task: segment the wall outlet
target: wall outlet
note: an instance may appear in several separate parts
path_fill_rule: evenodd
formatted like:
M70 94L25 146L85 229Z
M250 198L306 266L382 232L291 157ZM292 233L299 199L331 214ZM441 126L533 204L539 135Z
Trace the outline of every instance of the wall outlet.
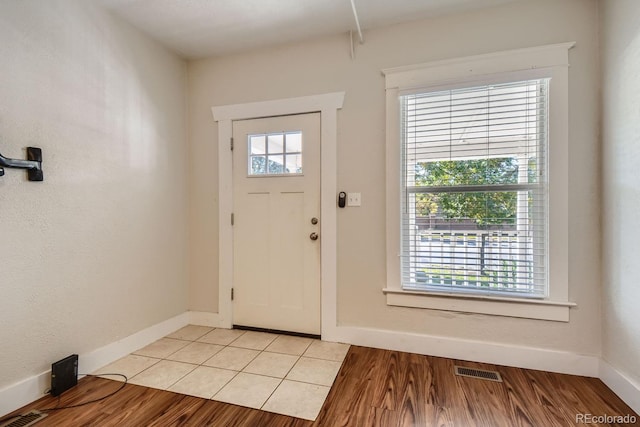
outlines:
M359 193L347 193L347 206L361 206L361 193L357 192Z

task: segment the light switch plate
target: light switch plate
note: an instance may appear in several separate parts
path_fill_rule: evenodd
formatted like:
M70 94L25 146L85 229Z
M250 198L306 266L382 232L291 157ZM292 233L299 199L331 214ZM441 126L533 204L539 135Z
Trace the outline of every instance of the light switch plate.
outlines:
M347 206L355 207L356 206L361 206L361 193L357 192L359 193L347 193Z

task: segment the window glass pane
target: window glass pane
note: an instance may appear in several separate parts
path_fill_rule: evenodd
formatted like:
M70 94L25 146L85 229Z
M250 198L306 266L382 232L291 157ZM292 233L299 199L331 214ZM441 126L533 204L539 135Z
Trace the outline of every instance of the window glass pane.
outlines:
M518 183L518 177L519 163L517 158L489 158L472 160L452 161L420 162L416 163L414 180L416 186L445 186L468 185L501 184L513 184ZM526 167L526 163L522 166Z
M527 177L528 183L532 183L531 184L539 182L539 178L540 172L537 166L538 162L536 157L530 157L527 162Z
M287 154L286 157L286 173L298 174L302 173L302 154Z
M265 135L249 135L250 145L250 154L252 155L261 154L265 154Z
M284 134L272 134L267 136L268 144L268 150L269 154L283 153L284 143Z
M514 227L517 215L518 191L504 192L467 192L423 193L415 194L415 213L418 218L430 216L437 220L437 224L451 228L484 229L496 226Z
M415 230L412 246L412 256L406 261L416 277L404 277L405 283L413 282L419 285L466 290L480 290L535 294L541 290L538 284L544 277L539 258L535 259L534 241L543 230L536 227L534 217L542 213L533 211L533 198L537 196L531 192L489 192L427 193L411 194L409 197L416 214L406 228Z
M298 132L294 133L286 133L286 149L287 153L302 152L302 132Z
M281 174L285 173L284 170L283 159L283 155L269 155L267 159L268 173L271 174Z
M250 169L249 174L251 175L266 174L266 156L251 156L250 161Z

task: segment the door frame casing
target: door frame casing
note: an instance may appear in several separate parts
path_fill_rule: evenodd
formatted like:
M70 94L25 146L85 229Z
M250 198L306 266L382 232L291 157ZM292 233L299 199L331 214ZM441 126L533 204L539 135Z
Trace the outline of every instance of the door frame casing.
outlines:
M233 311L231 297L231 290L233 285L233 231L231 220L233 206L232 152L230 148L233 121L238 120L319 112L321 125L320 132L320 164L321 246L320 260L321 316L321 334L324 339L331 340L336 333L337 321L337 218L336 205L337 183L337 110L343 107L345 92L334 92L325 94L250 103L216 106L212 107L213 118L218 124L218 213L219 249L218 286L219 290L218 321L220 327L232 328Z

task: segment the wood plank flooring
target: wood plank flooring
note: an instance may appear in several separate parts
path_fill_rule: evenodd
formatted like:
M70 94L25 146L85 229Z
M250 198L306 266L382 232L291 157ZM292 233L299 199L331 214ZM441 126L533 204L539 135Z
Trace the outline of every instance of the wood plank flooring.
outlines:
M336 426L576 426L576 413L617 415L636 414L598 379L483 364L399 352L352 346L317 419L313 422L209 400L129 384L114 396L91 405L49 412L49 416L38 423L36 427L57 426L108 426L131 427L150 426L158 427L177 426L272 426L277 427ZM74 388L63 395L59 405L67 406L98 398L116 390L122 383L94 377L86 377ZM499 383L453 375L453 364L499 371L504 382ZM15 414L56 406L58 398L46 397L19 410Z

